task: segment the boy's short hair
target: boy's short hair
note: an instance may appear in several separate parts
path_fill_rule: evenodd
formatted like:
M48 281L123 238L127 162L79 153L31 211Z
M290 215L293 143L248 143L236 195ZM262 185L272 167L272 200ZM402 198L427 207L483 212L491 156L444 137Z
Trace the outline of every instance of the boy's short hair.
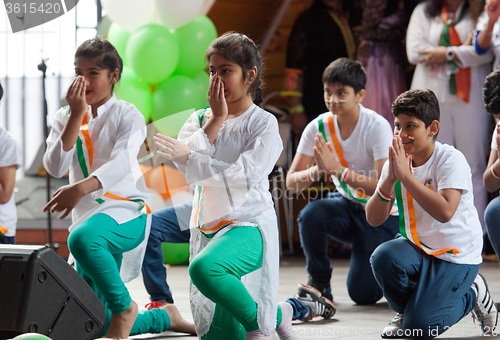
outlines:
M322 80L324 84L330 84L337 83L349 86L351 86L356 94L360 91L365 88L367 77L364 69L360 62L346 58L338 58L326 67L323 73Z
M496 70L488 75L485 80L483 87L483 98L484 106L487 112L493 115L500 114L500 71Z
M3 88L0 82L0 101L2 99L3 95Z
M439 122L440 118L440 111L439 102L433 91L429 90L409 90L399 95L393 103L392 106L392 114L396 117L400 114L416 117L418 119L424 122L426 129L435 120Z

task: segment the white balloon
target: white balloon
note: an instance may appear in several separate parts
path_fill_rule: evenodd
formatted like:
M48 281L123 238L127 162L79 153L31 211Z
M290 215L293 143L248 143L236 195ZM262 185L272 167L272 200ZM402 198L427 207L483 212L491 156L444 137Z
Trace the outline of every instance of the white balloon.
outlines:
M206 0L155 0L156 9L156 13L160 24L170 29L175 29L185 25L194 19L202 10Z
M110 19L118 24L123 28L131 33L133 33L136 29L152 22L154 14L155 8L154 0L143 0L139 1L135 0L101 0L102 5Z

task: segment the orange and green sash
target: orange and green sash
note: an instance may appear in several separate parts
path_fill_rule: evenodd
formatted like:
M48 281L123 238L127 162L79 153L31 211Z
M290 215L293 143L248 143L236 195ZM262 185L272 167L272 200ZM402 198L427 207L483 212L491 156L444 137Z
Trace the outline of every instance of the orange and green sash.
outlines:
M79 135L76 143L77 152L77 156L81 170L85 178L87 178L92 168L93 162L93 148L91 140L88 129L88 123L87 110L84 115L80 129L85 141L85 145L81 139ZM112 199L119 200L123 200L135 202L141 205L139 211L145 208L146 210L146 214L150 214L151 210L149 206L141 199L133 199L122 197L109 193L105 193L104 196ZM99 198L95 201L100 204L105 203L105 200ZM84 151L84 145L87 152L88 162L88 168Z
M1 225L0 226L0 236L5 236L7 234L8 230L6 229Z
M330 134L331 139L336 153L340 163L343 167L348 168L348 164L343 154L342 149L338 140L335 133L335 129L332 115L327 115L327 123ZM358 190L355 191L356 195L351 191L351 188L346 185L346 184L339 180L339 184L346 193L355 200L361 203L366 204L368 200L367 196L362 192ZM323 136L326 142L328 142L325 127L324 119L318 119L319 130Z
M466 102L469 102L469 98L471 85L471 72L470 68L459 68L458 65L453 61L448 62L454 69L458 68L458 72L455 74L451 74L449 78L449 94L455 94ZM444 24L443 30L440 38L439 45L448 47L451 46L458 46L463 45L456 29L454 25L458 24L465 14L465 5L463 5L461 11L454 20L451 20L446 6L443 2L441 17Z
M449 248L437 250L432 250L431 248L420 242L417 231L416 223L415 210L412 196L401 183L398 179L395 185L396 198L397 202L399 215L399 230L402 235L420 248L426 253L430 255L436 256L448 253L457 255L459 251L453 248ZM411 157L408 157L410 170L411 172Z

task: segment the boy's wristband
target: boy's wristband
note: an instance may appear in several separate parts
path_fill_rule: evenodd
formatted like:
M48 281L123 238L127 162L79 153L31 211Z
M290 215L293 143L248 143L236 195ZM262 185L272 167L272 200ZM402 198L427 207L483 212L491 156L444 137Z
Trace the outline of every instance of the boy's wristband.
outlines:
M493 169L493 164L490 168L490 171L493 177L494 177L498 180L500 180L500 176L499 176L495 173Z
M313 174L313 166L308 169L309 170L307 174L308 178L309 181L311 182L315 182L315 180Z
M379 188L381 187L377 187L376 192L378 195L381 201L388 202L390 202L392 198L393 197L389 196L382 192L383 191Z
M347 176L348 172L349 174L350 169L346 167L346 168L343 169L338 177L339 181L344 184L345 184L345 183Z

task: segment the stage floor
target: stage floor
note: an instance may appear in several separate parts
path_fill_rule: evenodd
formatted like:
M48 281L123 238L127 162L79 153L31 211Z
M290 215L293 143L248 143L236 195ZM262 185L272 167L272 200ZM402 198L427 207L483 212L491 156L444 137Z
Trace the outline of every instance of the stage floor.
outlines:
M375 305L367 306L359 306L354 304L348 295L345 283L348 271L349 261L345 260L332 259L333 272L332 283L332 291L337 309L336 315L330 320L324 320L320 317L306 323L294 321L293 328L299 340L314 339L330 339L337 338L359 340L380 339L380 332L395 314L388 306L384 298ZM303 258L286 256L282 258L280 270L280 285L279 300L283 301L295 295L298 282L307 282L307 274ZM168 282L173 292L175 304L186 319L192 321L188 296L188 290L189 282L187 266L174 266L167 269ZM442 335L437 338L442 339L483 339L479 326L473 323L470 314ZM480 271L486 278L494 301L500 302L500 269L498 263L486 262L481 265ZM133 298L141 308L150 301L142 281L141 276L127 284ZM197 337L176 333L167 332L160 334L135 336L130 339L197 339ZM274 334L274 339L278 339L278 335Z

